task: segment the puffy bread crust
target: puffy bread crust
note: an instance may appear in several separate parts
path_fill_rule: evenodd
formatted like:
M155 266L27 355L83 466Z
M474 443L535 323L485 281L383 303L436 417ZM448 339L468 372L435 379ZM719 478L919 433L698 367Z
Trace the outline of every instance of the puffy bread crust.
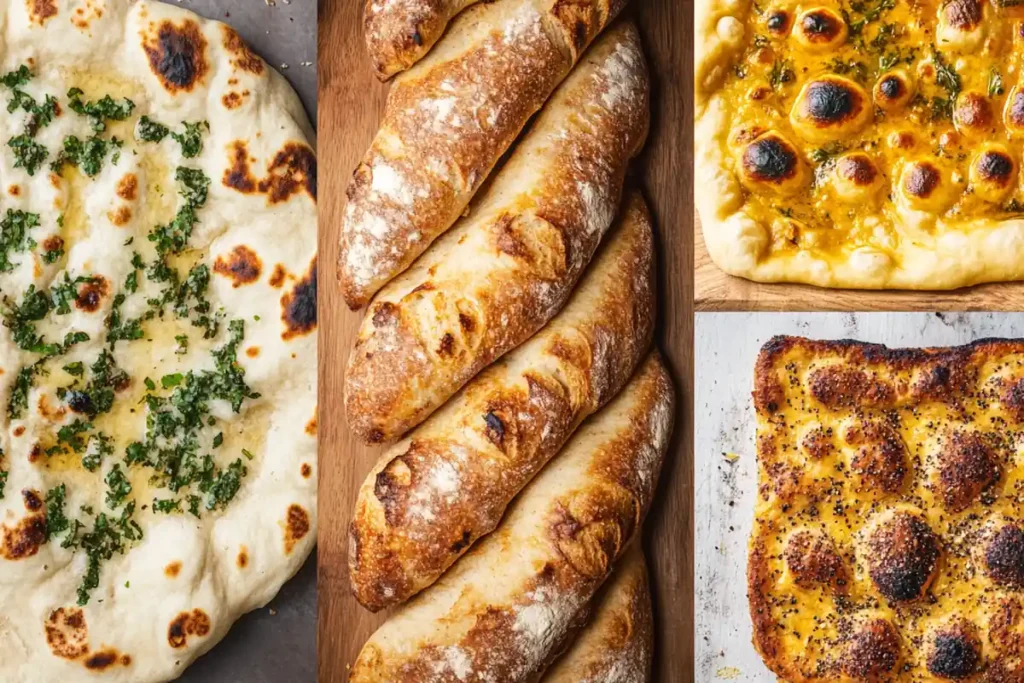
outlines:
M878 194L879 190L886 184L885 178L874 161L867 153L855 152L843 155L837 159L832 173L833 185L839 198L848 203L856 203L874 200Z
M510 500L557 451L583 419L605 404L625 383L650 343L654 318L652 230L640 195L632 194L623 217L563 311L532 339L479 375L434 416L383 455L360 489L350 531L349 573L357 600L374 611L402 601L430 584L477 540L496 526Z
M841 667L845 674L858 681L875 680L896 670L902 656L902 645L900 637L890 621L882 618L866 619L856 627L847 641L842 652Z
M561 308L615 217L629 160L643 145L648 123L648 77L637 30L624 22L605 34L561 87L473 209L412 268L382 290L369 307L348 362L345 381L345 404L349 427L368 442L390 442L416 426L483 368L531 336Z
M979 92L966 92L958 96L955 106L953 116L957 130L967 138L975 140L984 139L990 137L995 134L996 114L993 109L991 101L983 94Z
M817 7L804 10L797 16L793 26L793 36L797 43L808 52L825 54L833 51L845 42L849 32L848 27L843 17L834 10L826 7Z
M148 2L19 2L1 2L0 42L8 67L32 62L36 74L28 86L57 96L64 107L68 88L81 84L98 94L129 95L135 104L132 120L145 113L180 132L181 121L209 121L200 155L183 161L178 142L142 143L117 130L124 146L119 161L107 158L100 173L77 190L54 174L13 169L9 154L0 160L0 175L23 190L17 206L40 214L51 226L70 199L81 200L84 231L66 241L64 259L16 283L21 274L0 273L0 290L19 298L29 283L45 288L64 273L93 272L107 284L85 297L60 324L91 333L63 362L94 360L106 345L104 320L129 271L131 247L121 247L130 236L141 253L151 224L149 209L166 204L155 192L162 179L172 213L176 202L173 175L176 165L202 169L212 183L189 244L189 258L210 268L208 301L227 316L216 339L206 340L189 325L190 353L177 356L167 326L155 320L144 325L154 342L118 342L113 353L138 386L145 376L212 367L209 351L227 340L226 320L244 318L245 335L237 357L248 385L263 397L245 401L237 414L222 406L212 408L219 421L216 429L225 434L225 449L237 444L232 435L248 431L255 445L238 493L223 511L204 511L201 519L150 511L151 496L169 497L164 487L147 488L148 467L132 466L136 520L143 528L144 538L103 563L89 602L79 608L76 593L85 571L85 552L61 547L61 537L38 545L34 554L15 561L0 553L0 681L11 682L101 680L110 683L145 683L172 679L219 642L242 614L266 604L305 561L316 540L316 435L305 431L316 410L316 139L300 102L286 81L249 49L233 29L171 4ZM92 474L71 466L53 469L29 462L30 439L50 433L73 416L29 412L19 423L3 418L1 463L8 472L7 495L0 502L1 539L25 488L43 493L60 482L67 483L67 515L88 522L79 505L88 503L102 510L104 469ZM37 135L53 156L65 135L93 135L87 119L67 110ZM0 335L0 401L7 406L12 379L32 356L16 352L6 327ZM123 394L114 403L132 429L144 430L144 409L132 417ZM30 393L30 405L60 404L42 381ZM275 266L283 272L280 284L271 283ZM240 167L234 154L239 145L245 150ZM104 138L123 125L110 123ZM247 562L237 562L245 546Z
M455 675L467 682L536 680L586 620L586 607L638 531L648 509L672 430L674 410L672 383L656 352L650 355L618 397L586 423L545 470L519 496L498 529L482 541L431 588L400 609L367 641L349 675L353 683L449 682Z
M841 139L857 133L870 123L873 117L873 109L868 95L860 85L849 79L834 75L824 75L807 82L798 94L790 114L790 120L796 133L808 142L823 143Z
M1019 165L1006 146L999 144L986 144L977 154L971 164L969 180L974 194L991 203L1001 203L1010 195L1016 186L1019 170Z
M742 147L739 152L737 161L740 177L745 186L752 191L763 192L767 191L784 196L795 194L805 188L809 181L809 173L806 165L796 147L780 133L771 131L760 135Z
M993 525L980 545L980 565L988 578L996 584L1012 590L1024 590L1024 528L1018 523L1006 522Z
M982 661L982 645L975 625L965 619L954 619L947 623L936 627L929 633L926 646L927 669L932 674L944 680L965 680L977 671Z
M794 576L797 584L808 587L824 586L839 593L844 593L849 579L849 574L844 562L831 538L821 531L809 529L801 529L792 533L787 541L784 558L788 569Z
M638 540L634 542L594 600L596 607L590 620L567 651L543 676L542 683L644 683L650 680L653 649L653 618L646 566Z
M939 20L937 32L938 46L942 49L949 49L967 52L973 52L981 46L985 36L985 27L986 3L982 0L951 0L939 6Z
M876 105L885 112L890 114L902 112L913 98L916 91L916 82L906 69L893 69L881 75L873 89L873 99Z
M458 219L495 165L573 66L587 45L613 17L597 12L604 0L590 0L578 6L587 17L583 20L557 0L501 1L473 5L458 15L431 52L393 82L379 132L354 173L346 192L348 199L340 228L339 281L347 303L353 309L363 307L383 285L403 271ZM619 75L628 82L633 83L625 72ZM609 97L616 97L619 91L609 90Z
M956 199L955 190L949 170L937 159L927 158L908 162L904 165L899 178L898 193L901 200L905 205L914 210L935 213L941 213L950 207Z
M934 484L939 499L945 510L951 513L959 513L972 505L982 493L1000 478L999 462L992 443L977 432L957 430L947 435L940 451L936 456Z

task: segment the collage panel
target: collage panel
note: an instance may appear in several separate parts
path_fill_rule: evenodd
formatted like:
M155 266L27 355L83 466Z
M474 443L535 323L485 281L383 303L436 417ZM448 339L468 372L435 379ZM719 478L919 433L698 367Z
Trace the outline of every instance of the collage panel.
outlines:
M447 9L418 24L413 42L393 39L408 26L395 3L332 3L321 11L320 111L323 202L321 217L321 434L325 464L321 476L319 679L361 681L479 681L688 680L692 678L690 472L690 236L675 220L688 211L692 180L684 150L689 145L687 7L674 2L500 0L434 4Z
M65 0L0 1L0 97L5 105L0 165L0 680L6 683L316 681L316 357L316 2Z
M1023 315L998 313L698 313L695 342L697 424L695 438L696 680L784 681L885 680L1015 680L1021 674L1018 643L1011 635L1018 627L1024 551L1021 509L1022 436L1019 404L1024 375Z

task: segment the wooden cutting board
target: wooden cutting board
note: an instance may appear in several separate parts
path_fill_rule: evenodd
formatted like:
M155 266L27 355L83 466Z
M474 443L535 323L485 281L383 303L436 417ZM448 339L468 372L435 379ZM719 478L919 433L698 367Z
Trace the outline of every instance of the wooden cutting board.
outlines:
M1018 311L1024 308L1024 283L998 283L945 292L831 290L805 285L758 283L727 275L713 263L705 245L699 216L694 213L695 269L695 306L697 311L787 311L791 312L820 311Z
M692 295L693 240L686 224L692 213L691 139L692 120L685 110L690 99L692 64L692 4L678 0L635 0L631 13L641 27L654 81L652 131L643 157L636 162L633 182L643 188L654 213L658 234L660 320L656 339L671 365L678 389L678 417L657 498L645 528L645 545L652 575L656 615L656 681L675 683L693 680L692 567ZM358 488L380 454L380 449L363 446L346 429L343 410L343 368L361 317L348 311L336 286L337 227L340 221L348 178L374 136L387 89L375 81L363 50L361 0L320 3L319 74L320 339L319 430L320 446L319 501L319 681L343 682L362 645L386 616L369 614L351 597L347 573L347 529Z

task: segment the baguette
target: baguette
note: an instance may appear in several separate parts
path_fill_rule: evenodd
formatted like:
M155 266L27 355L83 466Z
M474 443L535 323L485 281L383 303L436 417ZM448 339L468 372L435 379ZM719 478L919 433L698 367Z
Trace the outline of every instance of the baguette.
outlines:
M646 564L638 541L633 543L595 599L593 615L569 649L542 678L543 683L644 683L650 680L653 649L653 618Z
M497 525L509 502L558 450L580 423L622 389L649 346L654 324L654 288L652 234L643 200L635 194L624 217L565 309L537 336L480 375L437 414L386 453L370 473L359 492L350 532L350 577L356 598L373 611L402 601L434 582L470 545Z
M383 81L410 67L424 56L441 36L449 22L461 11L480 0L367 0L364 15L364 32L367 49L378 78Z
M648 82L638 36L633 26L623 23L601 39L560 89L481 201L412 268L381 291L366 315L348 362L344 401L350 428L370 443L391 442L424 420L479 371L535 333L561 308L614 218L629 160L641 147L646 130Z
M650 505L671 430L673 414L673 387L656 351L652 353L623 392L583 427L567 446L518 498L501 527L468 554L435 585L395 613L367 642L352 669L350 680L359 683L447 682L480 683L535 681L561 652L587 617L586 607L636 533Z
M354 309L363 306L380 287L406 268L455 222L505 151L572 68L581 51L611 19L607 0L576 0L567 11L563 0L500 0L471 7L460 15L430 55L397 79L390 92L380 130L347 188L348 199L340 232L339 276L346 302Z

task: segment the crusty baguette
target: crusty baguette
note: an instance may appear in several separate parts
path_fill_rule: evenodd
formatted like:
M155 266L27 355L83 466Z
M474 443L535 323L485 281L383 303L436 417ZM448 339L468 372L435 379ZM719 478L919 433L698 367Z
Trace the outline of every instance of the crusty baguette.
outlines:
M401 602L436 580L474 542L496 526L509 502L566 441L576 427L622 388L648 348L654 324L654 299L652 234L643 200L634 193L625 214L564 310L538 335L481 374L439 412L385 454L365 480L358 496L350 533L350 576L355 596L372 611Z
M586 607L642 523L652 497L672 427L674 390L658 355L654 351L620 395L586 423L548 467L524 490L499 529L482 541L431 588L400 609L371 637L351 670L351 681L359 683L399 683L412 682L515 683L535 681L560 653L586 619Z
M393 441L425 419L479 371L532 335L560 309L614 219L629 158L641 148L648 120L647 77L638 36L632 24L615 27L596 44L557 93L473 211L431 248L413 267L382 290L368 310L349 359L345 387L345 405L350 428L370 443Z
M468 6L475 4L480 0L367 0L364 15L364 34L368 51L378 78L385 80L411 66L422 58L440 37L451 19Z
M594 600L591 619L581 631L569 649L547 672L543 678L543 683L645 683L650 680L653 649L653 618L646 565L638 539L614 568L613 573Z
M350 182L340 234L339 275L345 299L351 308L363 306L380 287L407 267L441 234L455 222L502 155L572 67L580 51L610 21L606 0L578 0L566 11L562 0L498 0L469 8L455 20L447 34L421 62L395 80L389 96L381 128ZM609 98L620 91L609 88Z

